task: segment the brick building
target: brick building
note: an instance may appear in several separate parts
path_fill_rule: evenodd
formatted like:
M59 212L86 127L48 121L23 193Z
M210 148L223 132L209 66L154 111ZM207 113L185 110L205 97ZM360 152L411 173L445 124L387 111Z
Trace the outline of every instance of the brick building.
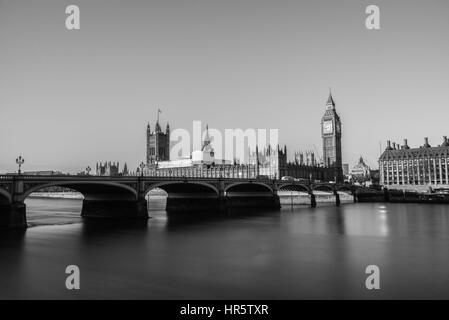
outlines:
M449 158L449 142L446 136L444 136L442 144L437 146L432 147L429 143L428 138L424 138L424 144L417 148L409 148L406 138L402 146L395 143L387 142L387 147L379 159L380 184L391 189L409 189L421 191L433 188L449 188L449 178L448 174Z

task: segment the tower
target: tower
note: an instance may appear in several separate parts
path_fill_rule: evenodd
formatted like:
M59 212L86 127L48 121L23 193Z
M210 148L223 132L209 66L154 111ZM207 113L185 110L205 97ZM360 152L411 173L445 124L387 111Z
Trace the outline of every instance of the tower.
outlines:
M211 146L211 142L208 129L208 125L206 125L206 130L204 139L202 149L201 149L202 151L213 152L213 148Z
M323 158L324 166L327 167L332 168L333 177L327 177L331 180L335 180L337 182L343 182L342 159L341 136L341 123L340 118L336 111L335 104L331 92L329 92L329 96L326 105L326 109L321 121L321 127L323 143Z
M146 133L147 141L146 151L147 153L147 160L146 158L147 165L155 164L159 161L168 161L170 158L170 130L168 122L167 124L165 132L163 132L159 123L159 116L160 110L158 110L157 120L155 125L155 129L152 133L149 122L148 124Z
M211 165L215 163L215 155L213 147L212 147L208 129L208 125L206 125L206 131L204 135L204 141L203 139L201 150L194 150L191 157L192 161L195 165Z

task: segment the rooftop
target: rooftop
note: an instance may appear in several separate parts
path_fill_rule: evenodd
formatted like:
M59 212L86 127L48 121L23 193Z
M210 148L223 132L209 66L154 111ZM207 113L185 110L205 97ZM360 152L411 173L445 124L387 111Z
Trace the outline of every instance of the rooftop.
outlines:
M431 144L430 146L427 136L424 140L424 144L420 147L412 148L409 147L406 138L403 143L405 144L401 145L395 143L391 144L391 142L387 140L387 147L378 160L384 160L389 159L409 157L416 157L422 155L430 156L435 155L449 155L449 142L446 136L443 136L443 144L432 147Z

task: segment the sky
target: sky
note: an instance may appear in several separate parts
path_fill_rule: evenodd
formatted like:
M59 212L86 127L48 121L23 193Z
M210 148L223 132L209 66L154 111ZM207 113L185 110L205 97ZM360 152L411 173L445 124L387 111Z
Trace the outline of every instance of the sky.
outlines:
M278 128L280 144L287 145L290 158L294 150L315 150L322 155L320 123L330 86L342 121L343 162L354 166L361 154L370 166L376 167L380 149L390 140L400 143L407 137L410 146L421 146L426 135L432 145L441 144L443 135L448 135L449 95L449 0L413 1L313 0L165 0L129 1L99 0L42 1L0 0L0 172L16 170L15 159L19 154L25 158L24 170L57 170L77 172L100 161L119 161L134 169L145 157L147 121L154 127L159 107L162 127L168 120L172 129L183 128L192 131L192 121L201 120L204 125L221 130L228 128ZM79 5L81 29L68 31L65 26L67 5ZM380 7L380 30L367 30L365 9L370 3Z

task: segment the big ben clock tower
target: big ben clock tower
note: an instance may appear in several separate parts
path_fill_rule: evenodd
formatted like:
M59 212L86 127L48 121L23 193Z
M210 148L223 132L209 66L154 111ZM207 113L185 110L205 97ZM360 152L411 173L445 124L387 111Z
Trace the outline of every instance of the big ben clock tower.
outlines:
M332 180L339 182L343 182L342 160L341 137L341 123L340 118L336 111L334 101L330 92L326 105L326 109L321 121L321 127L323 143L323 161L325 167L334 168Z

